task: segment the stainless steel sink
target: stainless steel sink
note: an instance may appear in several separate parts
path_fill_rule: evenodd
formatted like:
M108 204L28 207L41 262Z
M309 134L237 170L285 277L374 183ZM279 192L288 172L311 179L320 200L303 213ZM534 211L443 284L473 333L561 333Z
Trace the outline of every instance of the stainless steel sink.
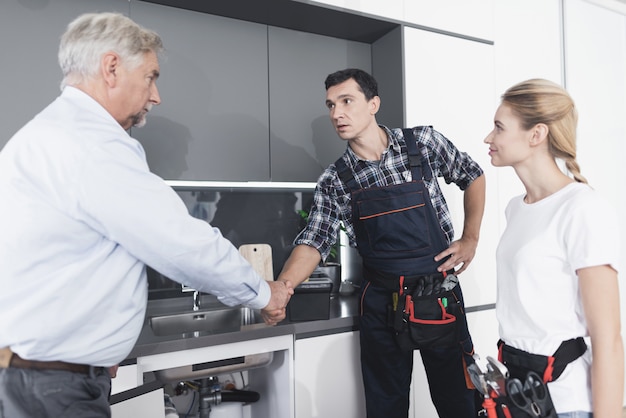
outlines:
M157 316L153 316L149 318L150 325L154 334L158 336L169 336L179 334L184 337L223 333L240 331L244 326L255 324L262 323L263 321L259 312L247 307L228 308L224 308L194 311L175 314Z
M166 369L154 371L154 373L159 381L166 382L174 382L199 379L230 373L264 367L272 362L274 354L273 352L266 352L225 359L217 360Z
M261 327L265 326L262 317L258 311L245 307L222 307L218 308L150 317L149 322L154 334L158 336L166 336L179 335L183 338L198 337L206 335L240 331L253 328L257 325ZM262 367L270 363L273 359L273 352L268 352L206 362L161 370L154 372L158 379L164 382L171 382L204 378L232 372Z

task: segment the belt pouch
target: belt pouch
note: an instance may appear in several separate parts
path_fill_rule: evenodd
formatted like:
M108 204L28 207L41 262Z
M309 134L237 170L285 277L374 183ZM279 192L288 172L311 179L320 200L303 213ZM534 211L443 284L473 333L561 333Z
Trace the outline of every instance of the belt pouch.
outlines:
M556 352L551 356L547 356L530 353L520 349L515 348L506 344L502 341L498 342L500 359L508 369L511 377L525 378L529 372L533 371L541 376L546 383L558 379L568 364L572 362L584 354L587 349L587 345L582 337L567 340L562 342Z
M529 353L505 344L503 344L500 348L502 362L508 369L511 377L520 379L524 379L531 370L543 376L549 364L549 357L541 355Z
M497 418L558 418L547 386L536 372L529 372L525 378L519 380L523 385L521 392L515 393L511 393L507 385L507 391L506 395L499 396L491 399L494 401ZM511 379L516 379L510 376L507 380L507 382ZM525 404L527 407L520 407ZM533 386L532 391L530 386Z
M457 315L460 309L459 303L452 290L436 294L416 296L417 292L406 294L401 287L397 309L396 307L394 321L395 339L402 350L409 351L419 349L427 349L451 347L459 343Z

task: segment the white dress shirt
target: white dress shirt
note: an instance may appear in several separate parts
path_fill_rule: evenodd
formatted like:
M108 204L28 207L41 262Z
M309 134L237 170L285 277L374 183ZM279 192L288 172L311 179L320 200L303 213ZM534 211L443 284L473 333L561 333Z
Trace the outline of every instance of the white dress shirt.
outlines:
M98 366L111 366L123 360L135 344L143 322L147 303L146 265L175 280L202 291L211 292L227 305L243 304L257 309L266 306L270 298L269 286L239 254L232 244L206 222L192 217L178 195L157 176L149 171L142 146L125 131L101 105L77 88L67 87L57 99L13 136L0 153L0 347L8 346L23 358L44 361L56 360Z

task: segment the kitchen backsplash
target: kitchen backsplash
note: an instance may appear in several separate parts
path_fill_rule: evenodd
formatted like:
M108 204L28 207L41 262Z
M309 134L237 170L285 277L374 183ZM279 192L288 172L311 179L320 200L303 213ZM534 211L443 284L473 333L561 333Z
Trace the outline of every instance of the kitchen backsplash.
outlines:
M256 243L268 243L272 246L274 276L278 276L293 247L293 241L305 224L297 210L309 211L313 196L313 191L301 191L259 188L242 189L232 188L182 189L174 188L186 205L191 215L208 222L213 226L219 228L223 236L232 242L235 247L245 244ZM181 296L181 285L149 268L148 275L150 294L151 299Z

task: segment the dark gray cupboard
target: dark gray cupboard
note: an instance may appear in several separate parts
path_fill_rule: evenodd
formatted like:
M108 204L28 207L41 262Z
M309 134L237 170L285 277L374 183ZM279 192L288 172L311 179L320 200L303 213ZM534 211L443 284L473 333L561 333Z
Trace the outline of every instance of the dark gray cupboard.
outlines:
M0 147L24 123L57 95L61 76L55 58L59 37L69 21L84 11L117 11L127 14L139 23L157 31L163 38L167 53L161 61L161 77L158 83L162 101L148 116L148 125L130 133L144 145L151 170L165 179L178 180L261 181L315 181L325 167L342 153L346 145L334 132L324 105L324 79L329 72L348 67L359 67L372 72L379 80L383 106L379 116L380 123L401 126L403 119L401 32L397 24L290 0L156 1L92 0L88 2L77 0L9 0L0 17L0 36L8 62L16 64L0 82L0 87L14 102L1 102ZM27 33L20 40L15 33Z

